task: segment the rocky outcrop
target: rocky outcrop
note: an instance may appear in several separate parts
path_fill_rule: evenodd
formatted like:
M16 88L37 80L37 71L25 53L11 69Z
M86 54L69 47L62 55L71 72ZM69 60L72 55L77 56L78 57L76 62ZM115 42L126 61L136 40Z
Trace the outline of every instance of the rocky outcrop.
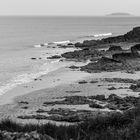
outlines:
M104 57L103 57L97 62L93 63L89 63L88 65L81 67L80 71L81 70L82 71L86 71L90 73L93 72L110 71L108 72L115 71L124 70L124 66L123 63L119 62L121 61L116 61L116 60Z
M124 61L125 60L137 58L137 55L134 55L134 54L130 52L131 53L116 53L112 55L112 58L117 61Z
M124 35L117 36L115 37L111 37L104 39L103 38L101 42L104 43L112 43L127 42L140 42L140 27L136 27L134 28L133 29L133 30L129 32Z
M140 44L138 44L136 45L132 47L131 46L131 50L132 54L138 57L140 57L139 50L140 52Z
M129 52L116 53L112 55L112 57L113 59L118 61L122 61L130 59L134 59L140 57L139 53L140 49L140 44L138 44L131 47L131 52L127 53Z
M88 119L95 118L100 115L103 116L107 115L111 115L113 113L122 112L122 113L129 110L136 107L134 106L139 102L140 98L138 97L132 97L128 96L123 98L118 96L114 94L110 94L106 99L105 95L87 96L66 96L64 100L51 102L45 102L44 104L44 109L40 109L35 112L38 114L32 115L18 116L19 119L24 119L29 120L27 119L46 120L51 120L55 121L71 123L73 124L78 122L82 122ZM51 108L50 110L46 110L45 107L45 106L60 105L60 104L63 105L58 108ZM81 109L77 109L76 107L78 106L81 105ZM72 107L66 107L66 105L70 105ZM105 109L110 109L110 111L109 112ZM85 106L86 108L83 107ZM88 110L87 108L88 106Z
M86 48L87 49L79 50L80 51L77 50L73 52L69 52L62 54L62 58L63 57L67 59L75 59L80 61L83 60L91 59L101 57L103 55L104 51L95 50L91 50Z
M91 40L89 41L87 40L82 43L76 43L75 46L81 48L88 47L92 47L96 48L96 46L103 44L119 43L122 42L140 42L140 27L136 27L134 28L133 29L133 30L123 35L112 37L107 38L100 40Z
M129 79L115 78L105 78L101 80L105 82L118 83L128 83L137 84L135 83L139 82L139 80Z
M94 46L94 47L98 45L98 43L99 45L101 41L99 40L84 40L86 41L82 41L84 42L82 43L79 42L75 44L75 47L80 48L84 48Z

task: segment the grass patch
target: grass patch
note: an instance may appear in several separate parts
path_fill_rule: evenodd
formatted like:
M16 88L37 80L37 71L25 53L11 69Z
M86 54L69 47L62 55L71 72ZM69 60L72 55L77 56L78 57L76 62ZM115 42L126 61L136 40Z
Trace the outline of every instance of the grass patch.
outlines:
M44 134L46 134L58 140L107 140L139 140L140 138L140 108L138 105L135 109L131 110L128 111L123 114L119 113L106 117L99 117L95 119L93 119L87 120L79 124L70 126L58 126L51 124L40 124L42 125L28 124L24 125L13 122L10 120L4 120L0 122L0 130L2 131L15 132L29 132L36 131L40 134L46 135Z

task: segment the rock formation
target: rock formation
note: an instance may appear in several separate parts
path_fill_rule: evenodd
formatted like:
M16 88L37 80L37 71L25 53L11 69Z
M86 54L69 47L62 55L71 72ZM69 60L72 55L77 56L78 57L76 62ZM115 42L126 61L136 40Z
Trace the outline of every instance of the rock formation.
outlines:
M76 47L82 48L87 47L96 47L97 45L106 44L116 43L125 42L140 42L140 27L136 27L134 28L133 29L133 30L123 35L112 37L107 38L100 40L89 40L89 41L87 40L82 43L76 43L75 46Z

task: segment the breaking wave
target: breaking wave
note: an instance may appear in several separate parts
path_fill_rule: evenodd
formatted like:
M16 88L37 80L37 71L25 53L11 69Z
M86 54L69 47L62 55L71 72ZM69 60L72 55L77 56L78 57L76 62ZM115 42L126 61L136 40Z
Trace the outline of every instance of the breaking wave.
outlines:
M101 34L89 35L81 37L81 38L85 38L96 37L94 38L98 37L102 37L111 36L114 34L112 33L103 33Z
M40 44L34 45L35 48L39 48L43 47L48 46L48 43L43 43L45 44Z
M101 37L108 36L112 36L114 34L110 33L105 33L103 34L97 34L93 36L96 37Z
M72 42L69 40L65 40L67 41L63 41L53 42L55 44L66 44Z
M31 82L35 79L40 77L41 76L46 75L48 73L57 69L57 67L54 67L54 63L58 63L59 61L57 60L55 61L51 61L53 62L46 63L43 65L43 69L41 71L32 73L26 73L18 75L14 78L9 81L9 82L4 84L1 86L0 87L0 95L2 95L8 91L18 86L19 85Z
M43 43L35 45L33 46L36 48L47 47L49 45L59 45L63 44L61 45L71 43L71 41L69 40L65 40L67 41L60 41L47 43Z

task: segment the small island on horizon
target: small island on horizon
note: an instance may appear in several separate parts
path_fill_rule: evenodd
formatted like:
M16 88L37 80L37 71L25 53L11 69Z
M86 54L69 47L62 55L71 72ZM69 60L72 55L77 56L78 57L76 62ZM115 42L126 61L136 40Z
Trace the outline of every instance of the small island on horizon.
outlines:
M131 17L135 16L129 13L117 12L116 13L112 13L105 16L114 17Z

